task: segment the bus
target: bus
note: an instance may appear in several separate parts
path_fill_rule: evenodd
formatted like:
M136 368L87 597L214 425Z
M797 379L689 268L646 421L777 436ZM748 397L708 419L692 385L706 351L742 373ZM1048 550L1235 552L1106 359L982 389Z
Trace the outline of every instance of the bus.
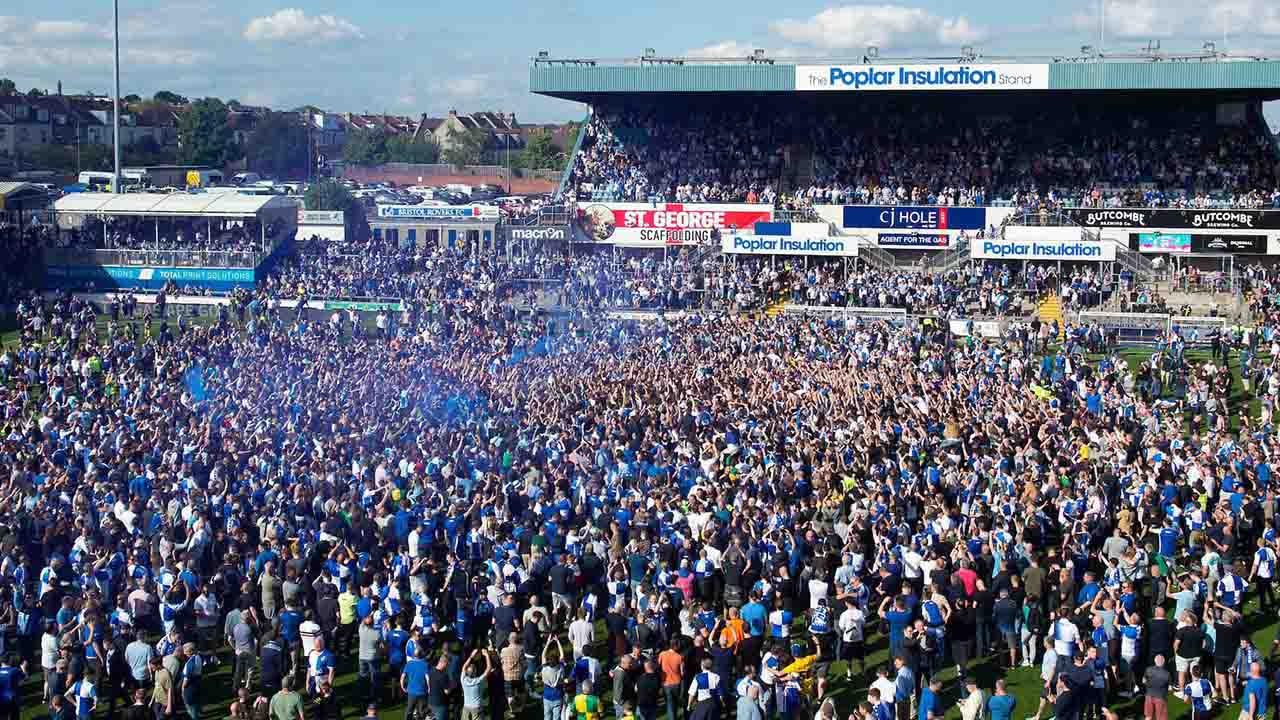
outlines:
M84 186L91 191L97 191L110 192L114 173L95 171L82 171L78 177L78 183ZM122 173L121 180L122 188L127 189L133 186L141 186L141 179L135 176L131 177Z

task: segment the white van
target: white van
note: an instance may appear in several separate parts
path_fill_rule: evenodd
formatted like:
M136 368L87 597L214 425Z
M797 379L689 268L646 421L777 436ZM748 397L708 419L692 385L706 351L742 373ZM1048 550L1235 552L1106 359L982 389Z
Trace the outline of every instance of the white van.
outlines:
M235 185L240 186L254 184L260 182L262 178L259 173L249 172L243 172L235 174L230 182Z

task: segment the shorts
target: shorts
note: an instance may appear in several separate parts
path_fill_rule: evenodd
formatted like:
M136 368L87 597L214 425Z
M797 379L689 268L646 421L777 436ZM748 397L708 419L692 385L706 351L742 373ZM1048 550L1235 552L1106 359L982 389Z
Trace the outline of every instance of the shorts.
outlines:
M842 659L848 661L855 659L861 660L865 660L865 645L863 640L854 640L850 641L844 641L842 645Z
M1015 649L1019 647L1020 643L1019 633L1015 631L1002 632L1005 644L1011 649Z
M1146 697L1144 701L1144 717L1148 720L1167 720L1168 716L1168 711L1167 700L1154 698L1150 697Z
M1215 656L1214 659L1214 668L1216 673L1221 674L1229 674L1234 663L1234 658L1226 658Z
M1185 658L1181 656L1175 655L1175 666L1177 671L1185 673L1190 671L1191 667L1199 665L1199 658Z

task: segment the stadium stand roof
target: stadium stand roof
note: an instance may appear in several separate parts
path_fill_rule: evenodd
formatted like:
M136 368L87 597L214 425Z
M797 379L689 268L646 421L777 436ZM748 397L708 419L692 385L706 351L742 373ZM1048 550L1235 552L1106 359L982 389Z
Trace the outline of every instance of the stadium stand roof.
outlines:
M797 68L819 66L979 65L1034 64L1046 65L1049 91L1247 91L1251 97L1280 98L1280 61L1268 58L1229 56L1206 47L1204 52L1183 55L1158 53L1081 57L1042 56L1030 57L885 58L879 57L788 59L786 64L778 63L762 54L751 58L662 58L652 57L605 60L536 57L530 69L530 89L535 93L583 102L602 95L643 93L797 92Z
M255 196L232 193L179 193L167 194L129 193L118 195L107 193L71 193L55 201L55 210L60 213L153 216L161 215L184 216L233 217L255 217L264 209L285 209L292 205L291 201L278 196Z

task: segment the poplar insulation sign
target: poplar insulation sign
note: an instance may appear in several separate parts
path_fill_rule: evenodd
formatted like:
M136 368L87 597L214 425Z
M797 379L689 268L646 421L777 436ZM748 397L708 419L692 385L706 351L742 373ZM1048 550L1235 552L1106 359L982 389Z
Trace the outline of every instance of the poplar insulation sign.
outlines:
M773 217L773 206L763 204L623 203L591 204L582 211L583 226L592 241L629 246L656 246L710 243L716 231L726 232L750 230L757 222L770 222Z

